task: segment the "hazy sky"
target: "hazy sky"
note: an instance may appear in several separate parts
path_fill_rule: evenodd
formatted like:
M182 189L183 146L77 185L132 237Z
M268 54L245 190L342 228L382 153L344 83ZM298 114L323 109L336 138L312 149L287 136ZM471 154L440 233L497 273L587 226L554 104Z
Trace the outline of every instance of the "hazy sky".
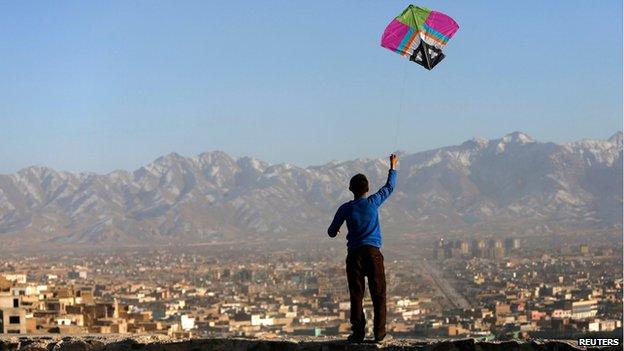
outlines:
M461 27L446 49L447 58L431 72L379 46L380 36L388 22L409 3L403 1L156 1L0 1L0 172L8 173L36 163L60 169L106 172L116 169L135 169L172 150L187 156L218 148L236 156L254 155L270 162L288 162L300 165L318 164L333 159L386 156L395 146L395 129L399 121L398 148L412 152L458 143L476 136L495 138L519 129L540 140L561 142L584 138L607 138L622 127L622 1L421 1L417 3L452 15ZM399 116L399 103L405 73L404 112Z

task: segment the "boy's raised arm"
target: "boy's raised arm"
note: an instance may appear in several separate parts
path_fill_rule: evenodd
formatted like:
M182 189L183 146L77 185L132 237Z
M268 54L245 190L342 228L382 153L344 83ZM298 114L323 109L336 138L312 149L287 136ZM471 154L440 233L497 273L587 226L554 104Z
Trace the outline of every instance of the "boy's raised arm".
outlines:
M393 190L396 185L397 174L395 169L398 162L398 158L396 154L390 154L390 168L386 184L376 193L370 196L368 200L379 206L389 197Z

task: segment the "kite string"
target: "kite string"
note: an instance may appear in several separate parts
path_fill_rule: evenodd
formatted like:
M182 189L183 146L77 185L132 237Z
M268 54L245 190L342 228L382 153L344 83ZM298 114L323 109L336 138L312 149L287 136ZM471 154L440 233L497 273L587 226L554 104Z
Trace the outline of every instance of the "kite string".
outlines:
M403 112L403 103L405 91L407 68L410 61L405 59L403 66L402 77L402 81L400 91L400 97L397 116L396 117L396 121L395 134L393 152L397 151L398 146L398 142L401 119Z

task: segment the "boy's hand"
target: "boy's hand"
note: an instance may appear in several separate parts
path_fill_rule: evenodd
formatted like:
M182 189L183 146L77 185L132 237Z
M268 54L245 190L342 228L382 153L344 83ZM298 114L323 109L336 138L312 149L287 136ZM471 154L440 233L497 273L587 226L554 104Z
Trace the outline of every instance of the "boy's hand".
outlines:
M395 169L398 162L398 156L395 154L391 154L390 157L390 169Z

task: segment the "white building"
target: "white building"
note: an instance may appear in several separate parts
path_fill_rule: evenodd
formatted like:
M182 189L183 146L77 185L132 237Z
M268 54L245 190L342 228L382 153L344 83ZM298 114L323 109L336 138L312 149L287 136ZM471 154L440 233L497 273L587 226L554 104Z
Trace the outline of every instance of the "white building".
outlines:
M252 314L251 317L251 325L254 326L269 326L274 324L274 318L273 318L266 316L264 317L258 314Z
M598 311L598 304L597 300L592 299L590 300L585 300L575 301L568 304L570 307L566 306L566 309L571 309L572 313L571 314L571 319L581 319L592 318L596 316Z
M195 318L189 316L185 314L181 316L180 321L180 325L182 330L187 331L191 330L195 328Z

